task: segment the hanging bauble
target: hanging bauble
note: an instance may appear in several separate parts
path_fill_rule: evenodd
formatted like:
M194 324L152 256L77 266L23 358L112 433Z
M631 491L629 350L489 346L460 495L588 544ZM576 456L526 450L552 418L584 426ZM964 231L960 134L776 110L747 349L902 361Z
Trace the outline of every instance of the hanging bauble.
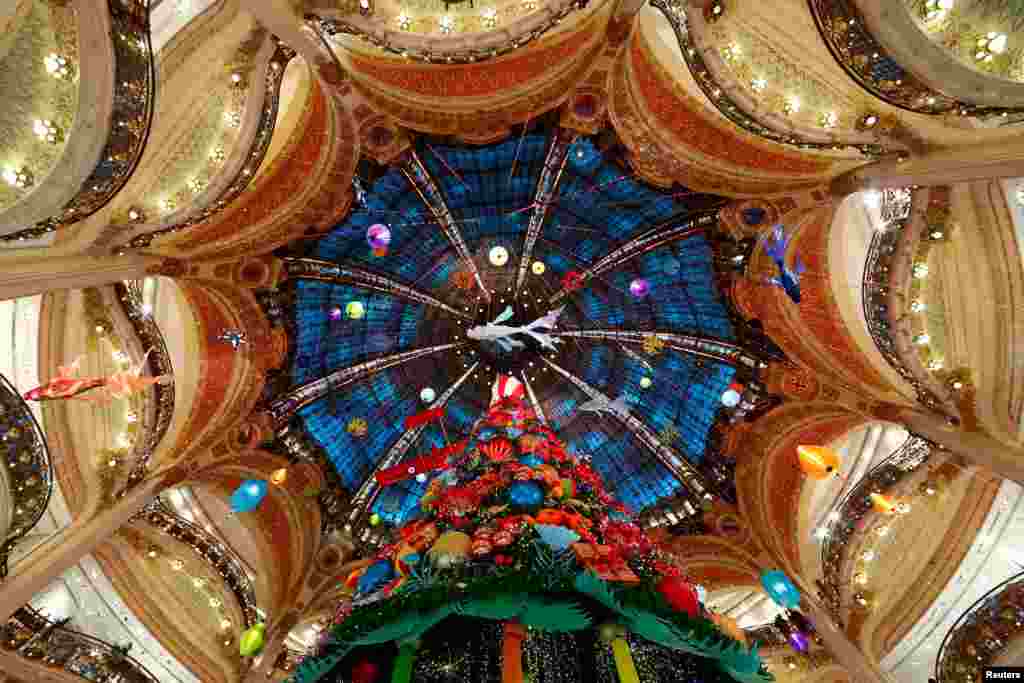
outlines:
M630 293L634 298L641 299L647 296L650 291L650 286L648 281L643 278L637 278L630 282L629 289Z
M434 389L430 387L426 387L421 390L420 394L420 398L423 403L428 404L433 402L436 398L436 393Z
M242 657L251 657L257 655L264 648L266 625L262 622L254 625L242 633L239 643L239 650Z
M378 526L381 522L381 516L377 513L372 513L369 519L370 526Z
M562 279L562 285L565 290L569 292L573 292L582 288L584 279L580 273L576 271L567 271Z
M530 510L538 508L543 503L544 497L544 491L540 485L533 481L515 481L508 489L508 497L511 504L519 509Z
M558 525L536 524L535 528L542 542L556 551L562 551L568 548L574 543L580 540L580 536L575 532L563 526Z
M246 480L235 490L230 499L231 511L236 513L243 512L249 512L256 509L268 492L268 485L266 481L262 480Z
M426 474L424 473L418 473L415 478L417 482L421 483L425 483L426 482L428 478Z
M345 308L345 312L348 318L354 320L362 319L365 315L365 307L363 303L359 301L350 301Z
M288 476L288 472L287 468L280 468L273 471L270 478L271 483L280 486L284 484L287 480Z
M395 577L394 576L394 570L391 562L384 560L380 560L366 568L365 572L359 578L357 584L357 589L358 593L365 595L373 592Z
M804 445L797 445L797 452L801 468L808 477L817 480L824 480L839 474L840 458L833 450L824 447Z
M873 509L880 514L892 514L896 512L897 508L897 504L891 499L883 494L875 493L871 493L869 496Z
M342 319L343 315L343 308L339 305L332 305L328 310L328 316L330 320L334 321L338 321Z
M761 577L761 583L766 593L773 602L786 609L795 609L799 607L800 601L800 594L797 588L785 573L779 570L771 570L763 573Z
M696 591L692 585L684 579L676 576L663 576L657 584L657 590L674 610L685 613L689 616L696 618L700 613L700 603Z
M799 653L804 653L808 651L809 647L809 639L807 635L797 630L792 630L787 637L788 641L793 650Z
M368 424L366 420L362 418L353 418L347 423L346 431L356 438L361 438L366 436L368 432Z
M497 267L501 267L507 264L509 259L509 252L504 246L495 246L489 251L489 255L488 257L491 264Z
M641 388L646 389L650 388L654 382L648 377L642 377L639 383Z
M353 667L351 677L352 683L374 683L379 677L380 670L377 664L369 660L363 660Z
M739 405L742 395L740 392L730 387L725 390L721 396L721 403L728 408L734 408Z
M447 531L439 536L427 554L433 564L440 568L449 568L464 563L470 554L472 546L472 540L470 536L464 533L456 531Z
M529 467L538 467L544 464L543 458L533 453L529 453L519 458L519 463Z
M366 235L367 241L370 247L375 250L382 249L386 249L389 245L391 241L391 231L386 225L380 224L373 224L367 230Z
M536 275L542 275L546 270L546 266L544 262L540 261L534 261L531 266L531 271Z

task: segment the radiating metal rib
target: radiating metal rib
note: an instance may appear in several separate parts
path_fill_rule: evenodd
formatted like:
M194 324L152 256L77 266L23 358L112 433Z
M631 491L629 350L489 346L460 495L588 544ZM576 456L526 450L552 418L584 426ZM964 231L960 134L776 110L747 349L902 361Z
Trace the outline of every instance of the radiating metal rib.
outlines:
M690 463L672 449L664 445L653 431L643 422L631 414L612 411L645 447L652 452L665 467L671 472L692 495L699 499L708 491L701 473ZM612 400L582 379L546 358L541 358L550 368L581 390L590 398L611 404Z
M376 465L374 472L389 468L401 462L410 448L414 445L428 425L424 424L405 431ZM372 473L369 478L364 482L352 500L352 512L349 519L354 523L359 516L370 508L380 491L380 486ZM478 367L480 363L476 362L438 398L429 407L433 409L445 406L450 399L458 389Z
M756 368L759 362L742 347L736 344L706 337L658 331L635 331L612 329L595 329L591 330L575 330L552 332L553 337L567 337L633 344L643 344L647 337L653 336L664 341L666 347L683 353L706 358L734 366L742 365L751 368Z
M437 184L414 150L408 150L400 160L400 168L423 202L427 206L455 249L459 257L463 261L487 300L492 297L483 282L479 271Z
M536 242L541 232L551 201L557 190L568 155L568 151L579 136L560 128L556 128L535 190L533 207L528 225L520 264L516 282L516 293L520 290L524 282Z
M330 391L335 391L351 383L362 380L380 371L423 357L464 346L465 342L439 345L402 352L370 360L335 371L326 376L302 385L275 399L270 405L269 412L278 425L283 425L296 411L326 395Z
M687 220L672 227L658 226L627 242L615 249L580 273L584 285L592 278L599 277L605 273L638 256L670 243L681 240L702 232L717 220L717 213L707 213ZM551 305L559 304L569 293L564 287L552 295L549 300Z
M547 425L547 419L532 387L527 380L525 372L522 377L522 381L535 413L540 422Z
M441 309L453 315L466 320L474 320L472 316L460 311L429 294L386 276L347 264L343 265L311 258L284 258L285 270L290 278L315 280L342 283L350 283L365 289L381 292Z

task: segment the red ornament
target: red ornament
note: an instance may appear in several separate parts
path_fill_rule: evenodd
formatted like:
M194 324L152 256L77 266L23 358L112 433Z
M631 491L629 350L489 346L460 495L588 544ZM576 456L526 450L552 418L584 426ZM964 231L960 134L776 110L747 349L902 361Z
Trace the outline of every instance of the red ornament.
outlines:
M564 289L570 292L576 291L582 288L583 284L583 277L578 271L569 271L563 276L562 285Z
M498 547L505 547L511 544L514 539L511 532L503 529L495 533L492 539L494 545Z
M363 660L355 665L352 670L352 683L374 683L377 679L379 675L379 669L378 665L371 661L367 660Z
M692 585L680 577L674 576L665 576L657 583L657 589L674 610L685 613L689 616L695 618L699 616L701 608L699 598L695 589Z

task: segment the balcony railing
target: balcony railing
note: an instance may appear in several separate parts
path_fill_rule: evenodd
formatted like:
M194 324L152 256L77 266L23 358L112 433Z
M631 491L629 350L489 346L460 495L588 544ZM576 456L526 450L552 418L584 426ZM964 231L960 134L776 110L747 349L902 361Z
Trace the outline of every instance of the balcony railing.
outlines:
M67 621L52 621L30 607L22 607L1 628L0 647L13 652L28 660L37 662L51 669L59 669L86 680L101 683L162 683L140 663L128 655L129 648L117 646L67 627Z
M8 569L8 559L17 543L39 522L48 506L54 485L53 468L44 433L27 404L13 385L4 376L0 374L0 445L6 452L8 474L11 490L5 494L9 496L13 519L0 548L0 578L6 578Z
M900 353L894 334L893 312L891 308L891 282L893 266L897 261L901 243L907 243L905 232L912 218L913 199L911 190L903 188L885 190L882 194L881 207L883 229L876 231L869 247L862 279L862 305L869 332L877 348L883 357L914 390L920 403L933 409L939 409L944 403L936 394L908 364Z
M154 59L150 41L149 0L108 0L111 25L110 31L114 55L114 79L113 106L107 140L96 167L84 181L78 191L58 213L37 222L31 227L1 236L0 240L11 241L38 239L90 216L108 203L121 189L132 175L142 156L150 132L155 100L155 79Z
M164 235L180 232L201 223L219 213L248 189L265 157L273 137L279 110L281 87L286 67L296 54L294 50L279 43L266 65L264 97L256 132L244 162L238 166L235 176L219 194L211 197L206 205L192 213L182 220L136 235L125 245L113 247L112 252L118 253L126 249L147 248L155 239Z
M912 434L901 446L865 474L835 505L828 516L821 546L822 579L820 589L823 602L839 622L843 623L843 606L841 576L844 551L848 543L872 509L870 494L890 491L910 474L929 460L935 448L930 441Z
M935 669L935 680L939 683L982 683L982 668L991 665L1012 639L1019 637L1024 628L1024 572L1020 572L995 587L979 599L962 614L947 633L936 656Z
M149 374L153 376L166 375L173 376L173 365L163 336L152 316L144 310L140 280L127 283L115 283L115 292L118 301L131 324L144 349L150 351L147 361ZM175 397L174 383L152 385L153 410L145 413L142 429L143 438L135 445L135 459L126 484L129 489L144 478L153 454L170 426L173 416Z
M695 81L708 99L726 119L748 132L776 143L803 150L856 152L870 158L880 157L888 151L878 144L863 142L853 144L836 140L811 139L799 132L772 128L748 113L728 92L729 88L720 83L695 44L687 23L687 13L684 0L650 0L651 6L661 11L673 29L682 55Z
M222 578L235 597L244 615L246 629L252 626L259 621L255 590L241 559L233 550L214 535L197 525L184 519L168 508L157 498L143 509L139 517L177 540L186 544L209 564Z
M986 117L1009 115L1021 111L1007 108L980 106L958 100L930 87L898 63L869 31L853 0L808 0L810 11L825 43L835 59L854 81L873 96L894 106L915 113L931 115L955 114L963 116Z

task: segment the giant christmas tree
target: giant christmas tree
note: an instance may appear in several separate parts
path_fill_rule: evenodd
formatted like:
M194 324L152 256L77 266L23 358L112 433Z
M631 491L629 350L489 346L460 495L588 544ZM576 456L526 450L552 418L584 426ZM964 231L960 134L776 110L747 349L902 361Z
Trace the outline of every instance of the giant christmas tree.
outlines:
M675 651L707 658L707 666L726 672L739 683L772 681L754 649L734 639L743 635L703 607L694 588L673 564L655 548L624 507L609 496L600 478L584 459L567 453L557 434L536 418L516 380L499 376L488 412L477 421L467 438L439 452L378 476L384 482L430 469L435 475L422 499L420 516L397 531L396 542L381 549L370 564L346 578L354 599L342 603L316 654L302 662L293 679L297 683L311 683L353 660L355 653L387 643L409 644L447 623L474 618L504 622L506 638L502 667L504 683L522 680L522 665L513 634L528 628L559 632L598 629L605 640L612 641L621 682L638 680L622 636L627 630L632 636ZM410 681L412 648L406 647L391 668L393 683Z

